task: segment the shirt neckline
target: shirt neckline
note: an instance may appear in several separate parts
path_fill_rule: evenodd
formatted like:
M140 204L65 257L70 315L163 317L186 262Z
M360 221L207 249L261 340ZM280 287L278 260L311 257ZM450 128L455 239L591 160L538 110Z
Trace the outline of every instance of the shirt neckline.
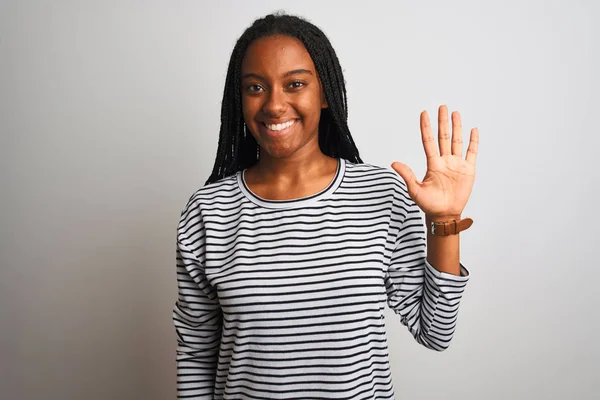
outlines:
M247 185L244 176L245 169L237 172L236 176L238 185L245 197L255 204L261 207L279 209L288 208L292 208L309 205L327 198L337 190L341 183L345 174L346 166L346 161L342 158L338 158L338 164L335 176L334 177L327 187L316 193L305 197L283 200L271 200L262 198L251 191Z

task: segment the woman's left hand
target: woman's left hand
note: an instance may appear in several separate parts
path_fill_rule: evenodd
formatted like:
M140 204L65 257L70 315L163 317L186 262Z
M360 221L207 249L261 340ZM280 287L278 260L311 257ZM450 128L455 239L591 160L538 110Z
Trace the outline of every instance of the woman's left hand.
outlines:
M420 126L423 144L427 160L427 171L422 182L417 180L413 171L407 166L399 162L394 162L391 167L403 178L407 185L409 195L429 219L438 221L454 219L459 219L471 193L475 177L475 164L479 139L477 127L471 130L469 144L465 159L462 158L462 126L459 112L452 112L452 137L449 133L448 120L448 110L446 106L440 106L438 112L438 136L439 154L433 137L427 111L422 111L420 119Z

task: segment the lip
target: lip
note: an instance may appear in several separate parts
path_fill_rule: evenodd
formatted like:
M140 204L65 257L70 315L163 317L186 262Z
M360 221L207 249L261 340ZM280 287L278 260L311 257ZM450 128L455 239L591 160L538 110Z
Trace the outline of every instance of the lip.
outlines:
M300 119L289 119L286 121L277 122L273 122L269 121L268 123L271 124L279 124L291 121L295 122L290 126L282 130L278 131L274 131L270 129L266 126L266 122L262 121L259 122L259 126L262 132L266 133L269 136L276 137L280 137L285 135L291 131L297 124L299 120Z

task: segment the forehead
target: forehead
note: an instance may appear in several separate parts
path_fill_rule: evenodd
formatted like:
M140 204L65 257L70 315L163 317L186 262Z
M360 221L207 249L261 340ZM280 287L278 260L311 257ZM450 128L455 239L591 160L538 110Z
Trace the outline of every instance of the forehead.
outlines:
M283 74L289 71L301 68L316 72L312 59L301 41L291 37L278 35L265 37L256 40L249 45L242 62L242 74L251 73L256 73L265 76L273 75L274 76Z

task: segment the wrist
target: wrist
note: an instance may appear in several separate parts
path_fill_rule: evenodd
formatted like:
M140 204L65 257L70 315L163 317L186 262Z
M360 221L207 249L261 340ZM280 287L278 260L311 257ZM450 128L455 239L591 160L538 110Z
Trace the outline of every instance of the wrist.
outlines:
M435 222L449 222L455 220L461 220L461 214L457 214L459 215L426 215L426 220L428 223Z
M444 236L455 235L467 229L472 225L473 221L471 218L463 218L459 215L447 215L442 217L450 219L438 220L431 220L427 219L426 223L427 229L429 234L435 236Z

